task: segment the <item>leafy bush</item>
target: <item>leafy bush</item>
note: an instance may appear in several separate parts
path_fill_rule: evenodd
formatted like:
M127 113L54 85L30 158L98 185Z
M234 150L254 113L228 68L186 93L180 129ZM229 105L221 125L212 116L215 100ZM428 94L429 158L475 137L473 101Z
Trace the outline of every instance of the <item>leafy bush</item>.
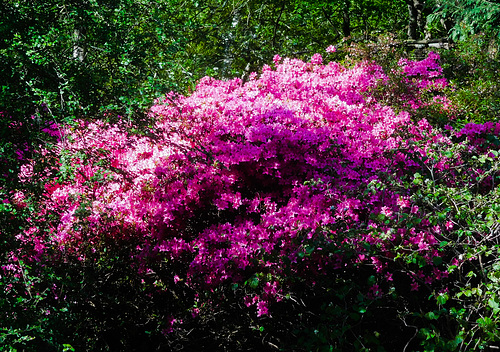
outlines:
M21 189L7 201L19 211L29 209L28 225L16 236L16 245L4 259L2 283L6 290L2 304L2 343L10 349L35 350L45 343L46 349L107 350L181 349L232 350L276 349L345 351L394 350L461 350L498 345L498 259L498 153L500 124L470 124L461 130L435 128L421 115L438 110L441 120L454 117L442 92L447 88L436 53L421 61L401 60L389 75L374 62L366 61L346 67L332 61L324 65L322 56L316 53L309 62L274 57L274 69L265 65L260 75L252 73L248 82L202 78L193 94L187 97L171 93L158 100L150 112L156 124L142 136L129 134L129 123L81 122L77 127L53 126L64 131L54 149L40 148L39 159L23 165L19 178L27 185L38 184L44 189L40 197Z
M465 124L472 121L478 123L500 120L500 90L498 84L498 74L500 67L498 59L498 44L493 41L487 35L481 34L473 37L468 40L455 44L455 50L443 51L444 73L450 80L454 89L449 92L448 96L457 112L458 120Z

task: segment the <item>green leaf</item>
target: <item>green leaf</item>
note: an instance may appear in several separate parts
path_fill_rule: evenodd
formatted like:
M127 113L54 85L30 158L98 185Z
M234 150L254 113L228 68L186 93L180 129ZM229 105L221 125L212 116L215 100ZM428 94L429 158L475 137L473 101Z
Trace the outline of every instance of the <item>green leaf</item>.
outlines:
M255 289L258 285L259 283L259 279L257 277L253 277L251 278L247 281L249 286L250 286L250 287Z
M436 266L438 266L442 264L443 263L443 259L440 257L436 257L438 256L434 257L433 258L433 264Z
M476 320L477 324L481 327L486 328L490 327L494 324L493 323L492 319L488 317L483 317L485 318L480 318Z
M500 305L496 296L493 296L495 297L491 297L488 301L488 304L493 310L498 311L500 309Z
M443 305L448 301L449 297L449 295L445 293L443 294L438 295L437 300L438 304Z
M73 352L76 350L71 346L73 345L67 344L63 344L63 352Z
M426 318L430 320L437 320L439 317L439 312L437 315L436 312L429 312L426 314Z

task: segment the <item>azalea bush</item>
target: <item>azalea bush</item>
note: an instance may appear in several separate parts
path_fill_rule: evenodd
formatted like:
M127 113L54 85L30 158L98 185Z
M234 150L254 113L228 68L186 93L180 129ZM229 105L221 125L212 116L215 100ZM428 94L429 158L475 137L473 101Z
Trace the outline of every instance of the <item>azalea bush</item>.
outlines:
M273 67L265 65L260 74L252 73L247 81L203 78L189 97L168 93L149 110L155 125L140 135L130 133L131 121L116 124L82 121L76 126L51 125L46 131L58 140L53 148L41 146L37 157L23 165L19 177L24 186L3 201L12 209L26 213L26 222L3 259L1 284L4 289L0 338L4 345L28 350L44 345L46 349L125 350L200 348L210 350L421 350L466 350L498 345L500 263L498 259L498 155L500 124L470 124L461 130L452 127L456 112L444 94L448 83L442 75L439 55L432 53L423 61L402 60L388 73L371 60L343 67L316 54L307 62L275 56Z

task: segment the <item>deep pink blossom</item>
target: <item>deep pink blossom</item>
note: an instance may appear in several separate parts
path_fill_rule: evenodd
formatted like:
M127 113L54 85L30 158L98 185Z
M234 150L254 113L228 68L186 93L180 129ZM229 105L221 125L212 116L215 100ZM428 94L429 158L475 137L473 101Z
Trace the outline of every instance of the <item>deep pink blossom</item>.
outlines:
M328 46L325 50L327 51L325 52L332 53L336 52L336 47L332 45Z
M412 121L412 113L426 104L450 104L444 97L424 102L425 90L445 85L445 81L437 82L442 72L435 53L422 61L401 60L400 79L415 91L407 100L407 111L397 111L377 98L375 92L386 85L389 79L381 67L372 62L362 62L349 68L333 62L324 65L320 54L314 54L310 62L274 56L274 68L267 65L245 83L239 79L223 81L208 77L201 79L193 93L188 97L169 94L157 100L150 113L156 124L148 131L154 138L130 134L125 127L100 121L82 122L74 129L50 126L52 132L65 131L54 150L43 155L47 159L52 155L54 162L43 168L28 162L21 168L20 180L27 183L35 178L45 186L36 221L18 234L17 240L24 244L22 250L13 254L4 271L19 275L18 256L27 261L58 260L72 256L83 263L99 253L99 246L135 243L131 254L139 275L153 275L152 264L161 262L176 263L176 270L167 280L173 284L212 290L225 283L252 286L243 303L247 306L256 305L258 316L269 315L272 305L295 279L313 283L316 277L349 270L357 266L366 266L386 284L397 280L391 271L396 243L407 253L418 252L431 267L442 228L425 219L417 225L395 227L398 219L419 217L420 209L410 196L383 186L383 175L399 178L403 169L417 173L422 166L414 160L419 157L428 163L436 145L451 143L425 120ZM458 134L476 138L489 131L500 131L499 125L468 125ZM165 326L165 333L171 333L180 321L172 317ZM369 292L373 298L381 295L381 288L374 284ZM14 199L18 205L30 197L19 194ZM447 165L438 163L431 166L439 173ZM353 255L343 255L337 246L344 246ZM264 278L252 282L255 273L262 273ZM436 277L445 278L445 272L435 270ZM284 265L292 274L283 275ZM415 281L410 288L417 290L419 286Z

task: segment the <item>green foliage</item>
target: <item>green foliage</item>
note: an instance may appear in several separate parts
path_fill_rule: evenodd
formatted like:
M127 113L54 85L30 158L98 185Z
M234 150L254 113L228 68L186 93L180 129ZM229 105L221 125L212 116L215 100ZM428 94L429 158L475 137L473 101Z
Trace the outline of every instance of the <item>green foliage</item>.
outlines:
M453 21L454 25L451 29L450 38L456 41L466 39L473 35L485 32L500 39L500 2L497 0L461 0L457 1L441 0L436 0L436 8L432 14L428 16L427 21L432 24L439 21Z
M452 83L452 88L447 95L455 108L455 112L458 125L464 125L469 122L483 123L489 121L500 121L500 90L498 76L500 68L498 46L493 43L490 38L484 35L476 35L467 40L457 43L453 50L442 50L442 57L444 73Z
M498 186L500 171L498 145L488 142L488 132L478 138L484 138L485 142L481 145L482 151L477 155L477 148L471 148L466 140L461 144L441 144L437 155L430 156L422 165L422 171L401 184L391 183L391 187L399 187L401 191L413 189L411 199L417 203L425 218L432 224L443 226L447 220L452 231L440 233L441 250L449 253L450 263L440 262L435 265L447 265L450 285L440 292L433 291L428 298L428 302L434 302L434 308L422 305L415 311L409 311L405 319L412 319L415 326L420 326L419 337L425 351L463 351L483 349L500 345L500 318L498 305L499 289L498 280L500 265L499 259L500 249L498 226L500 218L500 190ZM454 160L462 160L463 164L457 169L437 173L433 166L444 157ZM459 264L455 264L452 258L467 259ZM461 181L455 176L450 184L451 174L458 175ZM469 184L466 188L457 184Z
M10 20L2 26L1 60L3 89L0 101L4 110L17 117L46 114L58 121L64 119L96 114L106 109L130 117L136 116L149 105L152 99L175 87L175 69L171 67L170 58L182 48L182 37L172 20L174 7L167 1L145 3L129 0L107 2L94 0L75 2L65 0L27 2L17 1L4 1L3 15ZM40 111L43 105L46 111Z
M383 32L402 33L407 16L403 1L342 1L338 2L298 0L290 1L235 1L230 4L222 0L200 1L184 7L190 13L185 34L188 39L186 54L182 58L194 76L199 77L206 74L219 77L247 77L250 72L256 71L269 62L276 53L282 56L304 58L318 52L323 52L327 46L340 44L346 35L343 30L344 22L344 13L348 14L350 35L356 41L364 40Z

